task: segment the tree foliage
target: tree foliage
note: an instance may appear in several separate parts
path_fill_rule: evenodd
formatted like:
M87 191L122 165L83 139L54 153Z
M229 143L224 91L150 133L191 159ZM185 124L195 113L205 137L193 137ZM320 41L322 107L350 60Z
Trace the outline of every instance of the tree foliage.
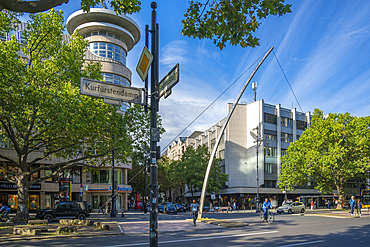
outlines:
M270 15L276 15L281 16L291 12L291 4L284 4L284 0L208 0L204 3L190 0L188 9L184 16L182 34L189 37L204 39L211 39L216 46L222 50L228 43L232 45L239 45L242 47L254 47L259 45L259 40L254 34L261 24L261 20L265 19ZM0 5L0 9L6 9L18 12L28 12L33 13L43 11L68 2L68 0L42 0L29 2L25 1L21 3L17 0L3 0ZM137 0L113 0L109 3L117 14L127 14L139 12L141 8L141 2ZM104 5L102 0L81 0L81 9L88 11L93 7L100 3Z
M135 152L141 152L141 146L140 141L148 137L147 126L141 114L144 110L138 106L132 107L123 115L118 112L118 107L105 104L100 99L80 94L80 82L81 76L101 80L100 63L84 62L84 52L89 44L76 33L71 36L68 43L63 40L64 21L61 12L53 10L49 12L32 15L23 34L26 42L21 45L14 36L8 41L0 42L0 133L3 143L9 143L11 156L0 154L0 158L9 164L8 166L1 165L0 169L10 182L17 184L18 190L18 218L25 220L28 216L28 186L37 183L49 178L57 176L63 171L70 169L78 164L100 167L111 162L111 154L114 149L116 160L123 163ZM29 180L32 175L47 170L52 172L33 180ZM11 22L7 21L1 27L2 32L13 28ZM9 19L14 18L8 14Z
M202 39L211 39L215 45L222 50L228 42L232 45L239 45L242 47L254 47L259 44L259 39L254 36L254 32L258 29L261 23L260 21L270 15L277 15L281 16L287 13L291 12L289 4L284 4L284 0L208 0L204 3L191 1L188 9L185 15L185 20L182 21L183 27L182 32L185 36Z
M352 116L348 113L342 114L332 114L324 115L321 110L316 109L312 117L312 122L309 128L305 130L299 140L291 144L288 149L288 155L282 156L282 171L279 178L280 182L280 188L287 188L291 190L298 186L305 185L312 183L316 189L325 192L330 192L334 189L338 190L339 198L338 207L341 207L343 200L343 190L347 181L356 178L360 178L369 174L370 170L370 117L356 117Z
M207 167L209 161L210 155L207 145L201 145L195 149L190 145L185 151L180 162L178 164L178 169L181 173L187 185L190 189L193 194L194 189L199 189L203 187L203 184ZM224 184L228 181L228 175L221 172L220 161L219 159L215 159L211 170L208 182L207 191L209 193L219 193L222 186Z
M6 9L11 11L18 12L35 13L44 11L69 2L69 0L46 0L30 1L8 0L2 0L0 4L0 10ZM142 8L140 6L141 2L137 0L110 0L110 5L116 13L121 14L125 14L137 12ZM99 4L103 4L105 2L102 0L81 0L81 9L88 11L93 7Z

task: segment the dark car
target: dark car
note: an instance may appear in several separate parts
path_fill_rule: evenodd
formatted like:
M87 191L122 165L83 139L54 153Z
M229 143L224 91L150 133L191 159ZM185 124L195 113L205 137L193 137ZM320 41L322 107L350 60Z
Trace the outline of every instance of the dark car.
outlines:
M175 206L177 210L177 212L186 212L186 208L182 205L180 204L176 204Z
M175 206L172 204L167 204L165 207L165 213L170 214L170 213L175 214L177 214L177 210Z
M90 216L88 206L86 202L87 201L69 201L67 202L60 202L55 208L51 209L38 210L36 216L37 218L42 219L47 219L49 223L50 222L55 218L76 218L81 220L85 220L86 218Z
M160 213L164 213L165 207L165 205L159 205L158 208L158 212Z

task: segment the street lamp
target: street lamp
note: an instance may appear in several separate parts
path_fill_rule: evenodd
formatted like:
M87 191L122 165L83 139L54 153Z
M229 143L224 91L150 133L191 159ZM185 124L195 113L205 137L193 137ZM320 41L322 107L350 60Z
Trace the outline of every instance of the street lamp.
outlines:
M252 131L251 134L254 139L255 139L254 143L256 143L256 157L257 161L256 166L256 178L257 186L256 203L256 213L259 213L259 199L260 201L259 194L259 183L258 166L258 160L259 148L261 144L265 141L260 135L259 128L259 126L258 126L252 130L257 130L257 135L255 135ZM267 145L268 145L267 141L266 144ZM268 157L268 154L267 155Z

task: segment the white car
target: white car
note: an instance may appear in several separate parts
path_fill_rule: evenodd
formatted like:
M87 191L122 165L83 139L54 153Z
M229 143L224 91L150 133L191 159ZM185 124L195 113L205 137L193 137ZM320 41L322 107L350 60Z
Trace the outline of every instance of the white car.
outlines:
M277 213L281 214L282 212L290 214L293 213L303 213L305 212L305 208L304 203L300 202L293 202L295 203L287 204L286 204L277 208Z

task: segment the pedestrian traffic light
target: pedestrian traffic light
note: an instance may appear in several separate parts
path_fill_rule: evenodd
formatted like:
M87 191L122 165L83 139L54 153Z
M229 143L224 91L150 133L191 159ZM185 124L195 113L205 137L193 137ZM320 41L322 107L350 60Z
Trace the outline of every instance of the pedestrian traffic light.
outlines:
M157 146L156 152L156 156L157 162L161 157L160 150L160 146Z

